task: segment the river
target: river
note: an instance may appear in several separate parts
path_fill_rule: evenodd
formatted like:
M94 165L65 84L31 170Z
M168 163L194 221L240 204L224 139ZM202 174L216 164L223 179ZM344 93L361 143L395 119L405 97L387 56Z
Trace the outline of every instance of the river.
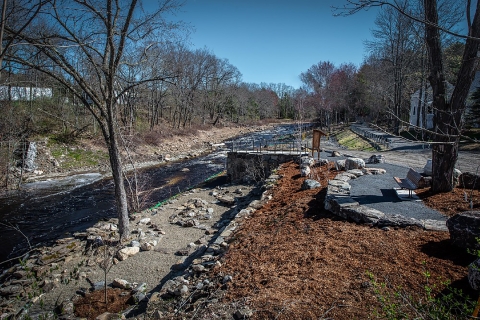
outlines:
M104 218L115 217L114 192L112 179L106 179L100 174L93 173L72 176L63 179L25 184L21 190L0 199L0 263L28 251L29 245L33 247L47 244L59 238L71 235L75 232L84 230ZM228 150L231 146L231 142L227 142L224 148L200 157L165 164L140 171L139 178L143 189L148 196L142 204L143 208L149 208L157 203L197 185L225 169ZM274 137L291 135L297 127L293 125L283 125L270 130L255 133L236 139L236 143L243 141L270 139Z

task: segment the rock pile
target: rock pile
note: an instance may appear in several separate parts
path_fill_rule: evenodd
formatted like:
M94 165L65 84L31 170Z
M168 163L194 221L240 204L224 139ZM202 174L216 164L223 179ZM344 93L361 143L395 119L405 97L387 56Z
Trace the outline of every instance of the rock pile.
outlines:
M84 232L77 232L71 237L60 239L52 246L35 249L23 257L20 263L4 271L0 278L2 284L0 288L0 313L5 316L20 317L22 312L26 312L25 307L41 300L44 294L63 284L67 284L73 281L88 281L92 287L77 290L77 295L62 297L63 301L58 302L65 307L60 308L62 317L73 317L73 308L66 307L74 302L78 296L94 290L103 289L104 283L94 283L90 279L95 268L108 259L114 264L121 262L141 251L153 250L162 237L164 233L159 227L151 223L149 218L144 218L139 220L132 232L134 239L126 246L121 246L115 237L118 220L114 219L99 222ZM109 250L103 250L105 245ZM129 286L134 289L134 284ZM68 315L71 310L72 314Z
M190 201L178 207L177 210L178 212L169 217L170 223L178 225L182 227L196 227L202 229L207 229L206 226L201 224L201 221L210 220L213 218L214 210L213 208L209 207L209 203L205 200L197 198L188 200ZM234 200L232 197L232 203Z
M220 228L208 243L205 238L200 239L186 248L177 252L178 255L194 257L188 265L187 260L174 267L178 270L183 270L183 273L165 282L159 291L152 294L148 302L147 313L155 319L166 318L181 314L185 310L191 310L223 296L224 291L234 279L234 275L222 274L216 274L213 270L221 265L221 259L228 248L233 233L242 222L271 198L271 188L267 188L263 193L260 200L253 200L243 209L233 211L229 218L214 225ZM236 319L246 319L252 315L251 311L247 308L237 309L233 316ZM277 175L271 175L266 181L266 185L273 185L276 180L281 178ZM225 198L226 194L212 194L218 199ZM198 202L192 201L202 207Z
M469 211L460 213L452 217L447 220L446 224L450 233L450 237L453 243L459 247L464 248L477 250L480 249L480 244L478 239L480 238L480 211Z

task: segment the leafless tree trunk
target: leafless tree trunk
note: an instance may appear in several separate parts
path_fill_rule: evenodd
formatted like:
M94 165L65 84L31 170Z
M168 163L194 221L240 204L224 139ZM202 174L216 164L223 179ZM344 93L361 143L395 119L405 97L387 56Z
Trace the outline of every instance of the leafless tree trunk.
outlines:
M424 0L426 24L426 40L428 48L430 69L429 79L433 93L434 122L436 135L434 139L435 143L432 149L432 192L446 192L453 189L453 172L458 156L458 144L462 126L462 115L465 108L465 103L469 89L474 77L476 57L479 49L480 39L473 39L480 37L480 2L477 2L473 22L469 27L469 37L466 41L462 64L455 88L449 100L447 96L444 72L442 50L439 31L437 27L438 21L437 5L435 0Z
M121 153L119 152L121 142L119 124L120 111L118 107L118 101L137 86L154 81L163 81L167 79L161 69L145 78L138 75L133 80L126 71L135 63L141 63L147 56L152 45L157 45L162 33L169 25L163 18L163 13L178 8L177 0L164 0L158 9L146 15L139 9L140 1L92 0L79 1L59 0L50 0L40 15L35 25L24 30L18 30L13 26L6 26L5 31L17 40L17 45L22 51L5 56L8 60L42 72L56 80L76 96L92 114L101 131L107 146L115 189L116 204L119 221L119 229L122 239L129 236L128 203L124 183ZM37 60L31 57L43 57L44 64L36 64ZM127 61L125 51L130 53Z

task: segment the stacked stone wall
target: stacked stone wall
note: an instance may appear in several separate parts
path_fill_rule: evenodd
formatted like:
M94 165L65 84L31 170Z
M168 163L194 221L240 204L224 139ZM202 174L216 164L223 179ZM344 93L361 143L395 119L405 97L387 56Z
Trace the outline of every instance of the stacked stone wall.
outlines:
M227 156L227 175L230 181L244 181L248 182L265 180L280 164L292 161L296 161L305 154L271 153L259 153L237 152L229 152Z

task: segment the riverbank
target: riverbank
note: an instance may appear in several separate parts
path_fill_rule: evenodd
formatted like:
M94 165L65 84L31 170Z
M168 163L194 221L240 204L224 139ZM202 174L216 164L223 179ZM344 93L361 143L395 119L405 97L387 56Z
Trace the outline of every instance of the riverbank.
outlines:
M131 138L131 142L127 142L128 148L121 151L125 158L124 163L127 170L131 170L134 164L135 168L147 168L171 161L191 158L214 150L216 146L227 140L250 133L263 131L286 122L269 122L260 124L242 125L231 123L216 127L211 126L193 130L177 131L173 134L159 137L145 135ZM100 173L108 177L110 173L107 150L100 135L95 139L82 137L72 144L54 143L48 138L37 141L36 171L22 172L18 168L15 172L15 177L11 180L19 180L21 173L23 183L27 183L61 178L78 174L91 173Z
M158 291L167 281L183 274L194 258L203 253L218 239L222 231L239 212L261 196L261 192L256 185L238 183L225 185L225 177L217 177L216 179L178 195L163 203L134 215L131 221L132 235L128 242L121 245L109 241L111 234L115 234L117 219L101 221L89 229L58 240L52 246L37 248L24 257L20 264L14 266L0 276L0 313L21 318L22 315L34 318L38 316L53 316L54 312L68 314L75 302L78 310L83 304L81 299L94 288L103 288L102 283L105 278L104 264L106 260L112 261L106 276L108 287L114 282L129 283L128 288L143 284L144 294ZM120 257L116 251L126 245L130 248L138 248L135 252ZM222 242L214 245L218 254L227 248ZM123 287L124 294L130 295L130 291ZM103 247L103 243L109 243L109 247Z
M115 230L115 219L100 222L92 228L68 238L59 239L56 245L39 249L2 277L0 311L9 315L53 316L53 309L62 317L71 317L73 308L84 309L82 316L93 320L101 312L90 305L102 305L105 258L115 257L117 261L106 274L108 287L117 287L115 298L109 298L109 305L123 306L112 313L129 308L125 301L137 302L128 311L128 316L144 319L180 319L187 318L210 319L302 319L328 317L337 319L366 318L384 313L381 297L387 298L397 305L395 312L409 312L409 306L426 300L425 284L440 296L450 293L449 288L460 289L474 297L466 279L467 266L475 258L454 246L447 232L427 231L417 228L379 228L342 220L323 209L325 189L302 190L301 186L306 178L300 177L298 164L288 162L261 188L251 185L214 183L199 186L172 199L159 206L139 213L132 222L133 237L128 246L133 249L137 240L140 249L126 251L120 256L115 253L119 248L112 241L106 254L102 245ZM330 165L316 169L315 175L323 187L337 172ZM132 299L129 287L138 288ZM95 302L83 297L95 297ZM96 294L88 295L94 287ZM449 308L450 300L442 308Z
M107 284L122 286L138 287L140 293L146 293L147 310L138 309L141 318L231 318L233 313L240 317L287 319L329 317L337 319L367 318L383 310L375 290L375 283L380 285L386 281L392 290L384 293L384 297L396 298L396 288L402 288L402 294L421 293L424 283L436 284L439 291L445 288L445 279L453 281L455 288L469 289L465 279L467 265L472 257L452 246L446 232L427 232L416 228L384 230L340 220L323 209L324 192L320 190L302 190L301 185L305 178L299 176L299 167L292 163L281 169L275 181L270 181L267 192L249 185L233 184L224 185L217 181L218 187L203 185L182 194L158 207L143 211L131 222L134 230L131 246L137 241L141 248L126 259L116 256L118 261L107 273ZM101 222L90 230L59 240L55 246L40 249L2 278L0 305L4 314L37 316L41 314L52 315L55 308L66 317L76 301L84 301L83 306L91 303L80 299L93 287L99 288L104 277L102 263L106 255L99 245L98 236L114 233L116 220ZM332 172L316 174L324 187ZM395 161L413 159L410 155L390 154ZM120 289L120 296L130 297L131 290ZM233 225L229 224L235 215L244 220L239 220ZM260 196L264 199L263 203L255 202ZM145 297L137 293L136 299ZM20 309L21 303L28 309ZM426 272L432 276L425 279ZM112 249L118 249L113 242ZM145 307L145 301L138 306Z

